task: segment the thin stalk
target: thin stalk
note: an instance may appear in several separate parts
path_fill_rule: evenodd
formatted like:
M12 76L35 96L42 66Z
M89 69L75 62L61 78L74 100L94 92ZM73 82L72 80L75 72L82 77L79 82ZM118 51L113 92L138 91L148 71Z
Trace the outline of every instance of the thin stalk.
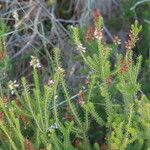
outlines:
M49 120L49 116L48 113L49 115L48 108L48 99L50 98L49 94L52 94L51 89L48 89L51 91L48 91L45 87L45 103L44 108L45 122L45 128L47 131L48 128Z
M35 93L36 91L35 95L37 102L38 108L40 115L41 124L44 130L44 124L42 111L40 103L40 91L39 87L40 89L39 83L39 79L38 74L36 69L34 69L34 75L33 73L35 85Z
M36 118L35 114L34 114L32 106L30 102L30 98L28 94L28 92L26 88L26 85L25 80L23 77L22 81L24 89L24 93L25 91L24 96L26 97L24 97L26 102L27 102L29 109L34 119L37 126L40 130L42 133L42 130L37 119Z
M16 133L18 137L18 141L19 140L21 144L22 150L25 150L24 141L23 143L24 139L21 133L20 129L19 120L17 123L17 119L16 121L13 111L12 114L10 111L10 117L11 115L13 122L14 120L15 125L15 129L14 127Z
M82 125L77 114L77 113L73 107L73 105L70 100L70 98L68 94L66 86L64 81L62 77L61 82L66 96L66 99L68 103L73 115L74 115L76 121L82 128Z
M18 149L12 139L7 132L4 126L0 123L0 127L8 138L11 145L13 149L14 150L18 150Z
M89 102L91 97L94 86L95 80L95 76L92 80L90 85L91 85L88 92L89 94L88 93L87 104ZM89 120L88 115L89 117L89 113L86 109L85 111L85 115L86 125L86 129L88 129L89 125Z
M12 116L12 114L11 114L10 110L9 111L6 111L5 106L1 106L2 110L3 110L6 117L10 126L11 126L15 133L18 137L19 140L19 139L22 146L22 149L24 147L22 143L22 136L19 134L20 132L18 132L18 129L16 129L16 126L14 125L14 123L16 124L16 121L15 121L14 116ZM12 117L12 120L10 118ZM8 114L8 113L10 113ZM12 121L12 120L14 120ZM14 123L13 122L14 121ZM1 105L1 104L0 104Z
M57 110L57 102L56 104L57 100L57 89L59 81L60 76L59 72L55 77L54 82L55 80L54 87L54 98L53 102L54 110L53 109L55 119L57 124L59 125L59 128L63 129L63 126L59 120L59 118Z

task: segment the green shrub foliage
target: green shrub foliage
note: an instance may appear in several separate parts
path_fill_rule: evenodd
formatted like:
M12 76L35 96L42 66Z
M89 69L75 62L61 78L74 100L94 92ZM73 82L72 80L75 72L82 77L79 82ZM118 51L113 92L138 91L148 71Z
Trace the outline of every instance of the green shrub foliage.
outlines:
M87 32L84 37L83 31L77 27L71 27L72 34L72 38L76 48L81 55L86 66L85 68L89 71L87 87L84 91L80 91L77 95L78 99L77 102L70 94L69 88L65 80L65 71L62 69L60 61L60 52L58 49L54 49L55 59L55 72L49 83L42 85L39 73L40 66L39 63L36 59L30 63L33 67L33 78L34 84L32 85L23 77L21 81L19 90L14 81L9 82L10 93L14 95L8 99L7 96L1 96L0 103L0 148L6 150L11 149L16 150L21 149L23 150L28 149L32 150L36 149L55 150L71 150L75 149L84 150L96 150L103 149L118 150L133 149L137 150L148 149L150 148L150 104L148 99L143 93L140 88L140 85L137 81L142 59L140 55L134 62L132 58L133 56L132 49L135 45L138 39L138 35L141 29L137 22L131 26L131 30L129 34L129 40L125 43L126 47L126 52L124 55L119 52L119 39L115 37L113 45L108 45L105 41L103 34L103 20L99 13L95 11L93 14L93 18L94 26L87 29Z
M10 69L11 64L10 66L10 60L8 54L7 56L6 45L6 38L5 34L6 34L8 30L6 25L5 24L1 19L0 22L0 86L2 86L5 82L5 81L8 77L8 72Z

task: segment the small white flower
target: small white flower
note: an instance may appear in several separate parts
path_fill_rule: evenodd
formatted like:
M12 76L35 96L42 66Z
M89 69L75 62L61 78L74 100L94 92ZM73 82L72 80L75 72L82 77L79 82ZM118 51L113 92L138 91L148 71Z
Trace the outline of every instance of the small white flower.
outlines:
M121 39L117 36L115 36L113 40L114 44L116 45L120 45L121 43Z
M51 125L51 128L58 129L58 127L57 123L53 123L55 124Z
M48 131L52 132L53 129L58 129L58 127L57 123L55 123L49 127L48 130Z
M14 95L14 90L11 90L11 95Z
M8 84L9 89L11 90L11 94L14 95L14 89L20 86L19 85L17 82L17 80L12 81L10 80Z
M14 80L14 87L19 87L19 83L18 85L17 80Z
M52 80L48 80L47 83L48 87L49 86L54 84L54 81Z
M57 95L53 98L56 99L58 98L58 95Z
M41 68L42 67L38 58L34 56L31 56L30 66L32 66L34 68Z
M95 38L101 41L103 37L103 35L102 30L95 29L94 34Z
M60 67L58 67L56 71L57 72L64 73L64 69Z
M11 90L15 88L13 87L19 87L19 83L18 85L17 80L13 80L15 81L9 81L9 85L8 85Z
M77 50L78 50L84 53L86 52L86 48L84 47L83 47L82 43L81 43L77 45Z

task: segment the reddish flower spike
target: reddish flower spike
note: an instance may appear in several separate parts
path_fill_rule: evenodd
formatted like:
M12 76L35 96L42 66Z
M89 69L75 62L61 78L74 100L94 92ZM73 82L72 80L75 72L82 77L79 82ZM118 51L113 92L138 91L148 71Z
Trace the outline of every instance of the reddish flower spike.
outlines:
M98 11L97 9L93 11L92 14L92 15L94 22L97 22L99 18L101 15L99 11L99 9Z
M6 55L5 52L0 52L0 60L3 60L4 59Z
M94 34L94 27L93 26L89 26L87 29L86 35L85 38L86 42L91 42L93 38Z
M4 117L4 113L0 111L0 122L3 121Z
M80 106L83 106L85 102L84 101L83 96L83 92L81 91L80 90L79 95L77 102Z

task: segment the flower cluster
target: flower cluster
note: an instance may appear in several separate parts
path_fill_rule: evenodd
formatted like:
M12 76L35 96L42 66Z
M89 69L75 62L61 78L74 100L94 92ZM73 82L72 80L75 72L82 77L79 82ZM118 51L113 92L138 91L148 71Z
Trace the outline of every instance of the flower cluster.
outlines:
M0 122L3 121L4 117L4 113L0 111Z
M77 103L81 106L83 106L85 103L83 96L83 91L80 91L79 94L77 101Z
M94 10L92 13L92 15L94 22L98 22L98 21L101 16L100 12L98 11L100 10Z
M100 28L99 20L101 16L100 12L97 10L96 10L92 12L92 17L94 22L94 26L90 26L87 28L86 37L85 35L86 42L89 42L95 38L100 41L102 40L103 36L103 31L101 27Z
M11 94L14 95L14 89L20 86L19 85L17 82L17 80L12 81L10 80L8 84L9 89L11 90Z
M81 43L77 45L77 50L79 50L81 52L85 53L86 52L86 48L84 47L83 46Z
M128 50L132 50L135 46L135 45L138 40L138 38L133 35L131 31L129 34L129 39L126 43L125 41L125 48Z
M97 40L101 41L103 37L103 33L102 30L96 28L94 32L94 36Z
M34 150L34 147L31 141L26 138L24 142L25 148L27 150Z
M56 69L56 72L58 72L62 74L64 74L65 70L63 68L59 67Z
M121 43L121 41L119 37L117 36L115 36L113 40L114 44L116 45L120 45Z
M94 29L95 30L93 26L89 26L87 29L85 37L85 41L87 42L91 42L92 41L94 36L93 37L94 33Z
M131 26L131 29L129 34L129 38L127 42L125 44L125 48L128 50L132 50L135 46L136 42L139 40L138 35L142 28L142 26L138 26L138 22L136 21L135 20L135 24Z
M38 58L34 56L31 56L30 67L31 65L34 69L37 68L41 68L42 67L40 62Z
M6 57L6 53L2 51L0 53L0 60L2 60Z
M26 125L30 124L29 123L29 121L26 116L22 115L19 115L19 119Z
M58 95L55 95L54 97L55 101L58 97Z
M129 65L131 64L131 60L129 60L126 62L125 60L121 60L120 63L121 65L120 66L119 73L124 74L122 73L126 73L129 69Z
M54 81L49 79L47 82L47 85L50 86L54 84Z
M54 129L58 129L58 127L57 123L55 123L49 127L48 130L48 131L52 132Z

